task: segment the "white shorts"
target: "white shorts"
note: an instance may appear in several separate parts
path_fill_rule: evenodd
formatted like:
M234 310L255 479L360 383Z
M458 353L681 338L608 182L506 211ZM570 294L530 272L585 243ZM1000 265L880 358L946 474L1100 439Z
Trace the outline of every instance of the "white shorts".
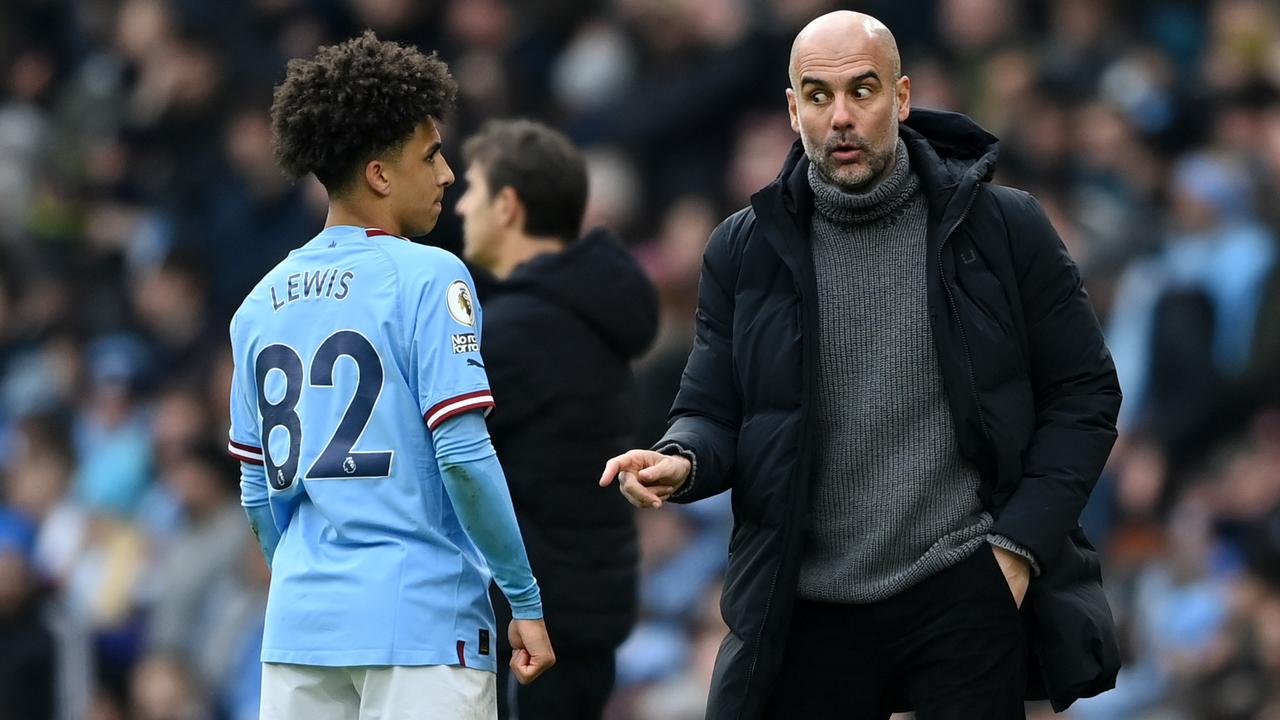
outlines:
M260 720L496 720L496 675L492 672L451 665L354 667L327 667L263 662Z

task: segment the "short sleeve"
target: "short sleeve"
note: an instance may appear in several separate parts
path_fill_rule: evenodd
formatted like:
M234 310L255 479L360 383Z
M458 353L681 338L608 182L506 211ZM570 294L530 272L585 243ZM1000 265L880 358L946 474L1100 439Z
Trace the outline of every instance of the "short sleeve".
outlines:
M495 406L480 351L481 323L482 317L470 273L456 257L440 251L441 260L436 265L436 270L417 293L410 349L415 367L419 405L428 428L433 430L450 417L472 410L490 411Z

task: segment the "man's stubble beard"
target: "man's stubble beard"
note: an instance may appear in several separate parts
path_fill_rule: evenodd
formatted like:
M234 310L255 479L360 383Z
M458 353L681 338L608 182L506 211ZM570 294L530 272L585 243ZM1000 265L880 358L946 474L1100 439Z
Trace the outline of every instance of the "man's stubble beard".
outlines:
M852 178L838 176L838 168L832 160L824 143L815 148L808 138L802 135L802 144L811 162L825 181L847 193L856 194L864 193L873 188L887 176L894 161L897 147L898 130L896 122L891 135L893 142L883 151L874 155L868 154L865 169ZM860 144L864 153L868 153L864 145Z

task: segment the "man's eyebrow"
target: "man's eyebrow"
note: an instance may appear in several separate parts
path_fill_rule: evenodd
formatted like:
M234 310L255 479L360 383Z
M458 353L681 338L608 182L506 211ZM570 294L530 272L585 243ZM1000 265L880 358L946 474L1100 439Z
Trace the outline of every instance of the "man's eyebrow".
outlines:
M874 70L869 70L852 78L848 82L849 85L855 85L869 79L873 79L880 83L881 80L879 74Z
M869 79L874 79L880 83L881 79L877 71L873 70L869 70L851 78L847 82L848 85L855 85ZM830 84L826 81L812 76L803 76L801 82L801 87L811 84L826 87Z

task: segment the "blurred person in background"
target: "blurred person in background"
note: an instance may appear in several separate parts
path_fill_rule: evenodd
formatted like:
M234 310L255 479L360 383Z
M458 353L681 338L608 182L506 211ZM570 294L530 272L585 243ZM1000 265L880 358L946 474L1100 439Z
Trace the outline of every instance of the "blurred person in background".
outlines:
M33 559L39 572L56 587L65 583L77 557L83 551L88 521L83 509L71 496L70 489L75 462L67 419L58 413L28 414L16 422L7 454L4 495L9 504L38 522L38 531Z
M194 657L216 640L212 619L218 612L213 605L212 590L234 574L240 563L241 542L245 536L244 517L237 500L235 479L238 475L235 464L218 447L207 442L189 447L173 464L164 477L180 506L182 517L177 532L163 543L158 565L156 598L147 623L147 644L151 649L177 652L186 657Z
M723 603L729 633L720 649L707 717L843 716L882 720L894 709L913 707L920 718L1024 718L1023 696L1049 697L1057 710L1112 687L1121 660L1094 550L1076 523L1114 442L1120 395L1113 365L1074 264L1042 209L1027 193L988 183L997 155L997 140L963 115L913 110L893 34L874 17L846 11L821 16L800 32L792 48L788 102L793 127L801 136L776 180L714 231L704 257L695 342L665 436L650 450L634 450L608 462L600 484L616 481L633 504L647 508L710 497L732 487L735 518Z
M245 536L240 543L238 557L232 573L223 577L211 591L210 642L192 657L206 683L214 693L217 705L229 720L257 720L259 713L262 673L260 660L263 634L263 622L270 581L270 572L258 547L251 537Z
M483 359L493 389L503 406L487 421L495 448L502 459L531 566L539 580L548 627L556 635L557 669L537 684L520 686L499 667L499 718L535 719L600 718L615 681L614 651L630 633L636 614L637 548L634 509L619 495L598 493L588 482L602 462L633 443L630 409L635 399L630 363L652 344L658 321L657 294L637 263L611 232L598 227L579 237L589 188L585 161L565 136L544 125L521 119L488 122L462 146L468 187L456 206L464 222L464 258L494 275L494 284L481 286L485 310ZM507 624L506 604L495 590L493 601L500 628ZM500 657L511 651L499 637Z
M193 448L221 440L222 433L212 421L211 410L202 396L201 387L203 380L192 382L189 378L168 381L151 396L149 417L152 463L155 480L140 503L135 522L144 529L157 551L153 555L155 562L161 562L164 551L184 526L183 507L174 484L168 481L174 468L187 457ZM202 364L211 365L217 356L203 358Z
M147 579L151 576L151 557L145 535L131 520L109 508L87 504L88 523L82 552L77 556L62 591L69 610L88 627L93 646L93 660L97 679L113 698L123 697L127 688L127 678L133 664L142 655L144 630L143 619L146 600Z
M1215 543L1209 532L1210 514L1202 499L1188 499L1172 511L1167 540L1168 555L1143 567L1135 583L1135 608L1131 639L1141 658L1123 668L1114 691L1081 702L1071 713L1079 720L1105 720L1136 717L1162 704L1167 698L1186 703L1201 689L1201 684L1220 659L1221 639L1229 613L1229 586L1221 582L1213 567Z
M151 482L150 435L142 399L144 386L151 376L150 364L152 357L146 344L133 334L113 333L92 340L87 349L90 383L73 431L79 464L74 482L77 498L87 504L127 518L136 510Z
M158 476L167 473L179 462L184 459L192 448L216 438L220 439L221 429L216 429L211 409L206 403L199 384L190 385L180 381L174 381L159 390L152 399L151 425L153 462Z
M685 714L696 710L699 717L705 712L714 648L710 659L704 654L708 634L715 634L714 643L717 647L724 636L719 610L720 587L726 563L725 549L732 525L731 499L725 494L701 503L676 506L668 513L643 513L637 518L641 551L640 618L635 630L619 650L618 700L624 704L637 701L640 707L655 699L659 707L679 706ZM674 689L675 695L658 699L665 689Z
M244 106L232 112L221 133L229 168L227 172L217 176L218 182L209 190L205 214L189 236L198 239L199 255L209 259L202 268L177 267L192 279L199 281L198 290L210 285L208 297L221 313L229 313L252 288L262 268L269 267L283 259L293 247L287 240L299 229L323 222L323 208L313 208L307 199L314 180L290 183L272 160L270 117L259 103Z
M36 586L48 589L42 605L42 618L55 639L58 663L56 671L58 720L81 720L87 711L93 668L89 631L85 619L68 607L64 594L73 570L89 539L89 517L83 508L71 498L70 489L74 460L66 417L58 413L49 412L24 416L17 421L10 439L2 485L4 502L35 523L36 533L30 557L32 579Z
M92 635L98 677L117 698L125 695L131 663L142 653L143 613L151 557L146 535L136 520L152 487L151 440L144 393L152 378L147 344L133 334L113 332L97 336L86 345L87 385L75 413L71 431L77 465L73 479L73 498L87 515L83 542L71 565L62 586L68 607L85 623Z
M153 374L170 380L196 382L208 374L209 357L218 345L220 332L215 330L208 296L208 262L203 254L179 248L170 251L158 266L144 271L131 284L133 306L149 348Z
M54 262L42 257L38 260L14 261L5 268L13 274L14 301L3 328L3 349L0 354L4 374L0 386L0 423L6 424L24 415L68 407L77 400L86 359L83 339L76 331L74 316L77 305L73 300L72 278Z
M639 438L658 437L665 430L670 401L677 389L690 350L697 299L698 267L706 239L717 223L716 207L708 198L689 196L675 203L667 210L657 238L638 249L637 256L658 290L660 316L657 337L648 353L638 360L635 367L637 390L634 411L636 422L635 436Z
M35 526L23 516L0 505L0 718L7 720L54 720L59 717L57 689L59 659L56 641L42 614L43 591L32 563L35 541Z
M554 664L537 582L531 573L504 475L483 420L494 403L480 351L481 314L469 272L456 256L406 240L432 231L443 211L443 196L456 177L442 153L441 123L458 89L443 60L367 32L344 42L319 48L313 58L293 60L275 93L271 110L275 157L290 178L314 176L326 187L330 205L323 229L263 276L230 321L233 363L228 450L241 464L241 500L272 572L263 643L262 716L346 718L356 715L404 716L416 712L423 697L432 697L433 712L460 718L487 718L496 714L494 617L487 590L494 579L512 606L510 667L521 682L531 682Z
M131 675L129 714L131 720L214 720L206 690L180 655L157 652L149 654L140 660Z
M1180 161L1173 171L1170 229L1166 242L1156 252L1131 264L1119 284L1108 334L1115 349L1117 368L1131 399L1122 421L1155 425L1168 445L1177 445L1185 426L1207 410L1208 396L1188 408L1185 393L1197 384L1212 393L1211 378L1238 378L1248 365L1266 285L1277 256L1276 235L1258 219L1247 174L1236 161L1207 154L1193 154ZM1182 355L1200 348L1205 354L1202 362L1184 372L1176 371ZM1172 333L1190 333L1197 322L1201 328L1198 342L1160 343ZM1201 307L1198 311L1186 305L1192 293Z
M692 639L687 663L688 672L679 673L644 689L638 698L636 713L638 720L699 720L705 716L708 690L711 685L717 653L727 630L720 616L719 603L723 588L717 582L703 588L697 604L695 618L691 625ZM651 518L662 514L646 513L643 517Z

